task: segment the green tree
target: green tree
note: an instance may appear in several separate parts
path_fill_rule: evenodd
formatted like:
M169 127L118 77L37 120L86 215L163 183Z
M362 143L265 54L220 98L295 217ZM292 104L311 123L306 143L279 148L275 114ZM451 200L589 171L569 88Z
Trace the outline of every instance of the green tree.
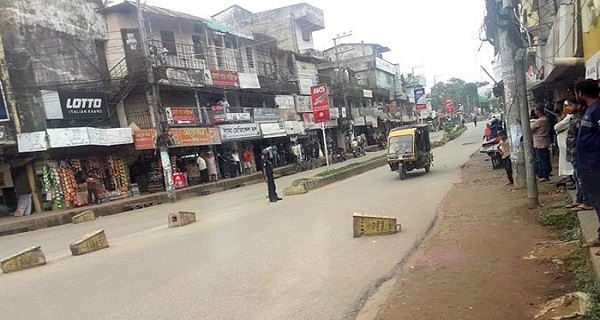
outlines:
M432 106L436 110L441 111L445 111L444 100L451 97L457 107L459 103L462 103L465 108L465 112L470 112L473 110L467 110L466 107L479 106L478 95L478 88L487 85L487 82L467 82L458 78L451 78L446 82L437 83L431 88Z

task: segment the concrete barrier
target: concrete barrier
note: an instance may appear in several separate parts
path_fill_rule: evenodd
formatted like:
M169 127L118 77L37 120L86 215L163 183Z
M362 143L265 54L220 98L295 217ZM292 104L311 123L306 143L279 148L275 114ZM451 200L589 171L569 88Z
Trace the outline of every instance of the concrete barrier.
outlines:
M195 212L185 212L179 211L181 212L173 213L169 214L169 218L168 223L169 228L175 227L179 227L196 222Z
M365 215L357 213L354 213L353 218L353 236L356 237L376 235L394 234L398 232L402 227L397 223L397 219L392 217L388 217L371 215Z
M110 247L109 246L108 240L105 234L104 230L99 230L85 235L78 241L70 245L70 249L73 256L83 255L88 253L106 248Z
M46 263L46 259L42 251L40 246L35 246L22 251L18 253L1 260L0 263L1 268L4 273L8 273L26 269L47 264Z
M83 222L95 220L96 218L95 212L92 210L86 210L72 217L72 223L75 224L81 223Z

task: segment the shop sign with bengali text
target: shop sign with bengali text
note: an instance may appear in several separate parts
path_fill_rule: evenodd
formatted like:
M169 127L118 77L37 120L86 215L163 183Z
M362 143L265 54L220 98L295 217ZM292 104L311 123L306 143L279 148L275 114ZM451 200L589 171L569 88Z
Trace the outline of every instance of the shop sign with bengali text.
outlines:
M294 109L295 105L294 96L290 95L278 95L274 98L276 106L281 109Z
M313 111L312 105L311 102L311 97L309 96L304 96L298 95L300 96L296 96L296 111L299 113L312 113Z
M261 123L260 126L262 133L263 138L283 137L287 135L286 130L284 123L279 122L277 123Z
M277 108L255 108L253 109L254 117L254 122L275 122L279 121L281 117L280 110Z
M165 109L168 123L176 125L195 125L197 122L194 108L188 107L169 107Z
M321 123L330 121L329 100L329 95L328 88L326 84L320 84L311 87L311 101L313 108L314 123Z
M136 150L143 150L154 149L156 148L155 144L156 136L157 138L157 133L156 129L143 129L134 131L134 145Z
M173 139L177 145L182 146L190 146L211 145L215 145L221 143L220 133L218 128L174 128L169 131Z
M215 70L211 70L205 73L205 79L207 84L211 84L215 86L228 87L239 87L239 76L237 72L231 71Z
M261 138L261 132L258 124L254 123L248 123L246 124L239 124L223 125L219 126L222 141L228 141L246 139Z

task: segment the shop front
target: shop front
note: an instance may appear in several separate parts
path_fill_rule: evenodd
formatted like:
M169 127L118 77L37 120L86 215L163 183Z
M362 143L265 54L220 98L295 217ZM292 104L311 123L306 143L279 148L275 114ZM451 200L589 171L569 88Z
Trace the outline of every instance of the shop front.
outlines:
M37 155L34 165L38 180L43 210L56 210L80 207L89 205L87 179L89 175L93 175L97 180L96 187L99 201L103 202L121 199L140 194L137 186L131 183L127 162L131 160L129 156L133 150L132 146L133 140L131 128L104 129L85 127L71 128L49 129L40 132L26 133L18 135L19 153L45 152Z
M241 124L227 124L219 126L222 141L222 145L219 151L221 167L221 176L226 177L236 176L238 163L233 163L231 155L231 151L237 151L240 157L246 149L251 152L251 164L254 164L251 169L251 173L260 169L260 153L262 149L266 148L266 144L263 140L259 124L255 123L245 123Z

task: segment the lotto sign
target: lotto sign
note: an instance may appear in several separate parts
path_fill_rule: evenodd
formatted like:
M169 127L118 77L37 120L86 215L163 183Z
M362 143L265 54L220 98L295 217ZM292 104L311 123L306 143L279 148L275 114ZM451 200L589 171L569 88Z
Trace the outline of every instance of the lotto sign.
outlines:
M310 88L311 94L311 100L313 108L314 122L317 123L321 123L330 121L329 100L327 84L319 84Z

